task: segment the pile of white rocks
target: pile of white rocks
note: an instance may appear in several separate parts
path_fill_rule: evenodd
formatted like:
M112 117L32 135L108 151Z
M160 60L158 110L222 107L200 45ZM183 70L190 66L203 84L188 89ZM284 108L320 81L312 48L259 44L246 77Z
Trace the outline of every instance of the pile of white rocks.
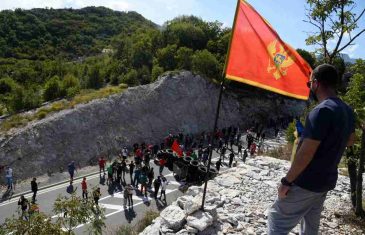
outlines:
M185 235L192 234L212 235L217 234L266 234L267 210L272 204L276 198L278 182L285 174L289 168L289 162L272 158L259 156L228 170L223 172L214 179L209 181L204 212L200 210L203 187L194 186L189 188L185 195L180 197L173 203L162 211L159 217L154 220L152 224L141 233L142 235L167 234ZM349 194L349 178L340 175L336 189L330 192L327 197L321 219L320 234L364 234L365 230L359 228L355 228L343 222L342 215L349 214L351 209ZM297 226L290 234L298 234L299 226Z

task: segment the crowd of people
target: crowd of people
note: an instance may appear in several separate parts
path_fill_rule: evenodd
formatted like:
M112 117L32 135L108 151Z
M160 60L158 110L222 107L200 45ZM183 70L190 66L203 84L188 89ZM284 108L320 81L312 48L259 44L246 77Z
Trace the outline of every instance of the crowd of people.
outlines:
M108 160L107 156L101 156L98 160L99 171L100 177L106 179L106 184L111 194L118 190L122 192L124 200L122 204L126 207L133 207L133 197L134 193L143 197L147 198L148 193L157 200L166 201L166 189L169 182L163 174L167 161L167 150L173 148L174 142L177 142L182 153L179 157L188 156L193 160L197 160L199 164L207 166L210 152L209 150L218 152L219 158L214 165L218 173L223 163L230 167L237 165L236 157L245 162L248 155L253 156L262 148L265 138L265 132L257 125L246 131L246 139L241 138L243 133L237 127L231 126L227 128L217 129L214 133L208 132L203 132L197 135L178 133L176 135L170 134L159 144L135 143L129 150L126 146L122 148L120 152L116 158L108 164ZM33 178L31 182L31 190L33 193L31 203L23 195L19 200L18 204L23 212L37 206L36 200L38 188L37 178ZM77 192L77 187L74 186L74 178L77 168L74 160L68 164L67 168L69 175L69 185L66 190L70 194ZM81 194L83 199L87 200L89 197L89 189L86 177L83 177L81 184ZM6 169L6 178L9 191L13 189L13 171L9 165ZM92 189L91 195L96 206L98 206L101 195L101 188L98 186ZM159 167L157 178L151 161ZM228 154L228 163L225 163L225 158ZM247 145L243 145L245 141ZM234 152L234 145L236 149Z

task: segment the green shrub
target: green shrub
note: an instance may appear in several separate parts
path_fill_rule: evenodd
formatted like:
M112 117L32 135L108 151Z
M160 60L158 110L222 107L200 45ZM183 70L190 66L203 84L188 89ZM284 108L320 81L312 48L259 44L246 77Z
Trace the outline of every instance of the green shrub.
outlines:
M141 232L147 227L152 224L152 221L159 216L159 213L155 211L150 210L148 211L147 211L142 219L136 225L136 229L135 229L138 233Z
M10 93L14 90L13 89L19 86L12 78L8 77L3 77L5 78L0 79L0 94L3 95L8 94L6 93Z
M99 67L95 66L91 69L91 70L89 74L88 75L86 83L87 88L94 89L98 89L104 86L103 81L102 76L101 76Z
M290 123L287 128L285 134L286 132L286 139L289 143L293 144L295 140L294 131L296 131L295 121L294 121Z
M151 82L152 82L156 81L158 77L162 74L163 74L164 71L163 68L157 65L154 65L152 69L151 78Z
M48 112L44 110L40 110L42 111L38 111L36 114L37 119L39 120L43 119L47 116Z
M214 55L207 50L206 49L204 50L195 52L195 53L192 58L192 71L196 73L204 76L211 79L215 78L219 78L220 70L220 66L218 61Z
M25 109L31 109L39 107L42 103L41 87L39 86L33 85L26 90L24 91L23 104Z
M119 227L115 234L118 235L136 235L139 234L135 231L134 230L132 226L130 225L124 225L120 227Z
M46 82L44 89L43 97L45 101L48 101L56 99L61 97L64 93L60 79L58 76L55 76Z
M11 113L14 113L24 109L24 98L25 92L23 87L21 86L17 86L19 87L14 88L7 100L7 106Z
M70 74L69 74L65 76L62 82L62 90L66 93L63 95L66 95L68 97L72 97L76 95L80 90L80 81L74 76Z
M134 69L132 69L123 77L122 82L128 84L130 86L134 86L139 85L138 76L138 74L136 70Z
M143 231L145 228L152 224L152 221L159 216L159 213L151 210L147 211L142 219L134 226L128 225L124 225L118 228L117 232L116 230L116 235L136 235Z

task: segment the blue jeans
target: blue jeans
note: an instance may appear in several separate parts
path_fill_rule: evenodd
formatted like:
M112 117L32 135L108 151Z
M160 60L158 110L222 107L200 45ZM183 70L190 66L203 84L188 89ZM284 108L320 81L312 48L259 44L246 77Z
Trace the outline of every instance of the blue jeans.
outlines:
M276 200L269 210L268 221L268 235L275 235L288 234L299 222L301 223L300 234L311 235L318 234L321 213L323 209L323 204L326 198L327 192L323 192L319 193L310 191L295 185L290 188L290 189L286 198Z
M6 176L8 189L13 189L13 181L12 177L7 177Z

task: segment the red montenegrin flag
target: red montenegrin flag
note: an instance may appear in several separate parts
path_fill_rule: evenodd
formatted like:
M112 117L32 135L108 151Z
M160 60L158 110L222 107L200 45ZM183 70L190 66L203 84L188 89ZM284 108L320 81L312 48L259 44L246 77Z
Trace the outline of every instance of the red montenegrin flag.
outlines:
M239 0L233 30L226 68L226 78L275 92L284 95L299 99L307 100L309 95L309 90L306 85L312 71L310 67L302 57L291 47L282 40L277 33L263 17L250 5L244 0Z
M183 152L179 145L177 140L174 140L173 144L171 148L174 152L176 152L179 157L182 157L183 156Z

